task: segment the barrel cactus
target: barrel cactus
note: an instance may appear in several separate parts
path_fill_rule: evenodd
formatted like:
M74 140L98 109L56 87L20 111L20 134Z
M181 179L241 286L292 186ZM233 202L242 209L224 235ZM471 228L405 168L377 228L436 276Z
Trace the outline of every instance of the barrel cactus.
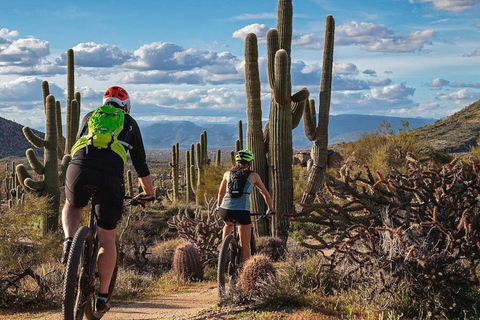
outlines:
M198 280L202 279L203 275L203 268L198 250L193 244L186 242L188 243L183 243L177 246L174 253L173 262L173 271L179 280L185 281L190 280Z
M260 254L251 257L250 259L245 262L241 271L240 278L238 283L238 287L240 291L243 295L251 297L258 293L261 286L262 281L266 280L270 277L274 277L276 274L276 270L270 258L265 255Z

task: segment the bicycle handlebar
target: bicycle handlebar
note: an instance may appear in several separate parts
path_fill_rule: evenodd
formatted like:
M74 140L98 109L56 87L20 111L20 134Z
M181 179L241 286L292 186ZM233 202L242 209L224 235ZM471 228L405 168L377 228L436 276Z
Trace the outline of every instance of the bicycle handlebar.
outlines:
M144 206L142 203L142 201L151 202L149 201L154 201L155 199L154 195L150 195L140 194L134 197L130 196L124 196L124 199L132 199L127 204L133 206L142 205L143 208Z

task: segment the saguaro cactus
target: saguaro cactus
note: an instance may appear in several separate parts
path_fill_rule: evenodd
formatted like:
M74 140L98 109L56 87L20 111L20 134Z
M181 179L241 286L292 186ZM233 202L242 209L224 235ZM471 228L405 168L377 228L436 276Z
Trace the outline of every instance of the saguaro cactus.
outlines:
M320 101L319 108L318 125L316 125L315 108L314 100L310 100L309 107L304 109L304 129L306 137L313 142L312 150L313 158L313 165L311 171L310 169L306 188L302 196L301 204L303 214L311 210L309 205L313 202L316 193L321 186L322 180L328 164L328 128L330 105L333 58L335 21L332 16L328 14L326 21L322 72L322 77L320 87L320 93L319 97Z
M48 95L45 104L46 129L45 138L42 139L35 135L29 127L24 127L23 132L25 136L33 146L44 149L44 164L40 162L32 149L27 149L26 154L27 158L31 166L38 174L43 175L43 180L37 181L33 180L23 165L19 164L16 168L17 175L20 183L24 189L38 192L41 196L45 196L49 198L48 211L43 218L43 230L44 234L54 231L58 228L58 216L60 200L59 183L64 181L66 169L70 160L70 155L63 156L59 174L58 169L57 146L57 135L55 99L53 95Z
M172 145L172 159L170 163L169 163L172 170L172 176L173 202L174 202L178 201L179 193L179 143L175 143L177 144Z
M267 31L267 71L269 84L272 91L272 99L270 107L269 121L262 132L260 93L260 85L258 73L258 53L256 36L252 34L247 35L245 49L245 63L247 106L247 147L254 152L256 161L253 169L258 172L270 190L277 213L274 223L274 233L286 241L288 225L288 221L284 215L294 212L293 199L292 169L291 165L293 156L291 131L299 124L309 93L307 89L303 88L291 96L290 60L293 8L291 0L279 0L277 14L277 28ZM252 210L259 212L266 210L263 200L259 194L254 192L252 199ZM257 226L260 235L267 235L266 228Z

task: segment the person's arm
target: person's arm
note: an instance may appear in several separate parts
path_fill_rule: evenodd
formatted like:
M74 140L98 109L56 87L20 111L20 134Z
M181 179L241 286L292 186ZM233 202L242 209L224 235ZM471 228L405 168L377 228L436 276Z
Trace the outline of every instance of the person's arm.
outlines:
M273 210L273 204L272 199L268 191L265 186L260 177L257 173L253 172L252 171L253 178L253 180L252 178L254 184L259 190L259 191L262 195L268 207L269 211Z
M217 208L220 207L226 192L227 181L227 177L226 176L228 172L225 172L223 176L223 178L219 188L217 199Z
M154 191L153 182L150 174L149 176L141 177L138 179L143 191L147 195L154 195L155 192Z

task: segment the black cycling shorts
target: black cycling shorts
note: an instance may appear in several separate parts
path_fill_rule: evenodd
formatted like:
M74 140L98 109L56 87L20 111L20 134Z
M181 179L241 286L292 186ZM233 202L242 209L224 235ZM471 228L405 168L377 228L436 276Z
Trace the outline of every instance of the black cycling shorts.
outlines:
M122 218L124 196L125 192L123 176L113 176L91 168L70 163L67 169L65 183L65 188L66 198L69 203L76 207L86 207L91 196L83 187L85 185L92 185L96 186L100 189L95 196L95 209L98 216L98 226L109 231L115 229L118 222Z
M225 209L220 207L218 212L220 217L225 221L236 221L241 225L248 225L252 223L251 218L250 211L246 210L231 210Z

